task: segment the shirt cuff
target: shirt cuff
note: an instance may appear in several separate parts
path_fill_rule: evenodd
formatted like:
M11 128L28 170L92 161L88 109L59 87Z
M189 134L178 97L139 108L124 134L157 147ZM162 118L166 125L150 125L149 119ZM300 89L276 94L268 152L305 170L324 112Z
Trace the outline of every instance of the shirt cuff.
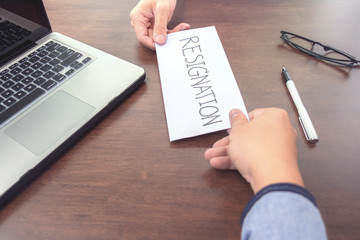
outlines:
M276 184L272 184L267 186L262 189L250 199L250 200L243 211L240 221L240 225L242 226L244 220L247 214L256 202L263 196L268 193L276 191L283 191L297 193L303 196L313 203L317 208L317 205L314 197L304 188L294 184L286 183L278 183Z

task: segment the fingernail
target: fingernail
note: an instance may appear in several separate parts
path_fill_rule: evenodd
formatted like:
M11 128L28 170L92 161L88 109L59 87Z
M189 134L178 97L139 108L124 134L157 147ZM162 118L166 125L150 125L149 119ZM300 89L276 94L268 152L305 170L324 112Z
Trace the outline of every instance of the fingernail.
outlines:
M190 25L188 24L183 25L180 29L180 31L186 30L190 28Z
M229 114L230 121L241 113L242 112L238 109L232 109Z
M155 42L158 44L163 44L165 41L165 37L162 35L157 35L155 38Z

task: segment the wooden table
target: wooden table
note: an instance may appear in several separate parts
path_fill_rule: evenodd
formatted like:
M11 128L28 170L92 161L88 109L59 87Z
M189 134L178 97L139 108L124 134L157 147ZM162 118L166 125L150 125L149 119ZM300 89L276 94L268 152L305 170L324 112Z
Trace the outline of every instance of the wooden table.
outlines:
M44 0L54 31L60 32L141 66L147 70L147 82L113 111L0 211L0 239L202 239L239 239L240 230L239 219L244 207L253 194L247 182L235 171L221 171L212 169L202 154L216 140L226 135L225 131L169 143L157 63L156 54L138 44L130 24L129 13L138 1L131 0ZM290 48L280 38L280 30L290 31L335 47L360 58L359 0L300 1L232 0L208 0L184 1L180 0L170 26L183 21L190 23L193 28L215 25L249 111L258 107L281 107L288 111L292 122L299 134L297 143L299 163L307 188L316 198L327 228L329 239L338 240L360 239L360 129L360 68L340 69L324 63ZM284 64L294 79L321 140L315 145L308 144L303 136L297 113L283 80L280 70Z

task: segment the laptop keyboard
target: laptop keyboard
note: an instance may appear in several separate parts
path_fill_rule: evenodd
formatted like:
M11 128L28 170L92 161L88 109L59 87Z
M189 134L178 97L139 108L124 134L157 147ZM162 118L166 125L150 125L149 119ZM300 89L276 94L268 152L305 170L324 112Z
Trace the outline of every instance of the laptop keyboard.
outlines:
M90 63L92 59L86 55L59 43L54 41L50 41L6 69L0 72L0 124L1 124L27 106L33 101L41 96L54 89L65 81L70 77Z

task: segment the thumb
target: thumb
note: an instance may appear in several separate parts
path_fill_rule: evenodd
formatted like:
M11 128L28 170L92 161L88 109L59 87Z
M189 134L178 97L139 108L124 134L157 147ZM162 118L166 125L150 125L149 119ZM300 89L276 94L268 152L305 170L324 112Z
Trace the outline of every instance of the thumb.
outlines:
M162 11L157 11L156 10L155 15L154 31L153 35L155 43L162 45L163 44L166 42L167 29L168 17L169 17L168 14Z
M232 109L229 114L230 122L231 122L231 126L232 128L236 126L241 125L248 123L248 120L244 113L240 110L238 109Z

